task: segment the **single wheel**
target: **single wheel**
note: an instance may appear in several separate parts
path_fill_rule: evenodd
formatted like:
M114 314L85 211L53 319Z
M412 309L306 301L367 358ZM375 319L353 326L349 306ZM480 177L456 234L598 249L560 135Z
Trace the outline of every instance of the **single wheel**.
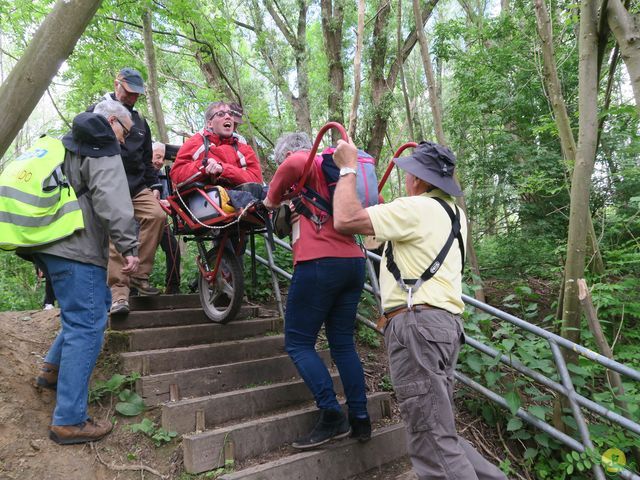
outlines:
M211 284L200 274L198 280L200 302L207 317L214 322L224 324L234 319L240 309L244 293L244 279L241 260L229 250L224 249L216 278ZM218 250L212 249L207 254L207 260L210 270L214 269Z

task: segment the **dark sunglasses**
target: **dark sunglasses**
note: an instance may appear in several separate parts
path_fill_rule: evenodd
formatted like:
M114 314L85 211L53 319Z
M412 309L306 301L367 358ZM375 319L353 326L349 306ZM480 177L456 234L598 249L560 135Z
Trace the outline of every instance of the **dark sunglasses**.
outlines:
M115 119L120 125L123 131L123 136L125 139L129 136L130 132L130 129L126 128L124 124L116 117L114 117Z

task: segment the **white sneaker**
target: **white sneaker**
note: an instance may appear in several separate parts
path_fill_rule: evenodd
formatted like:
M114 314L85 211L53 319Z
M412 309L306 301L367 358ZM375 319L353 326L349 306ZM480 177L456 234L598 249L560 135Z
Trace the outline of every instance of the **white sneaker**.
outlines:
M53 304L45 304L43 308L43 310L51 310L55 308Z

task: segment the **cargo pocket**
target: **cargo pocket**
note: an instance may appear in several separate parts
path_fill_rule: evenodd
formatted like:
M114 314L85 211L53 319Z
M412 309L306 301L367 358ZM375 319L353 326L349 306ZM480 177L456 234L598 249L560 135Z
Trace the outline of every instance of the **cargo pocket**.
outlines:
M453 330L436 327L417 325L416 327L419 338L420 348L425 368L431 371L439 374L443 374L447 368L452 365L452 357L456 347L454 343L457 333Z
M413 432L423 431L431 429L435 418L437 418L436 405L433 399L433 394L431 391L431 379L428 377L424 380L396 386L395 391L399 405L401 416L408 431Z

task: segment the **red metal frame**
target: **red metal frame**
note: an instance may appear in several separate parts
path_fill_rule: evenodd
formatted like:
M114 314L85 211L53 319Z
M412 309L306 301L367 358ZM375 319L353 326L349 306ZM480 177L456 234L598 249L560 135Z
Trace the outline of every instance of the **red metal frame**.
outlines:
M299 194L305 183L317 153L318 149L323 137L328 130L335 129L339 131L344 141L348 141L348 137L346 131L342 125L336 122L329 122L321 128L317 135L304 168L303 173L299 181L293 190L283 195L282 199L287 200L292 198Z
M208 271L204 268L202 260L199 254L197 260L198 267L202 275L207 281L210 284L215 281L219 268L228 237L228 232L225 231L222 238L218 244L216 257L214 269L212 271Z
M414 148L418 146L418 144L414 142L407 142L398 149L395 153L393 158L390 162L382 178L379 183L378 188L378 193L382 193L381 192L386 182L392 171L395 164L395 160L400 156L402 152L408 148Z
M207 194L207 187L194 186L181 192L180 196L184 198L194 192L196 192L204 198L220 215L207 220L195 221L182 205L180 200L176 193L166 198L171 208L164 208L170 214L176 213L178 223L178 230L181 231L185 225L192 232L202 229L202 224L210 226L227 223L236 219L240 212L227 213L210 198Z

